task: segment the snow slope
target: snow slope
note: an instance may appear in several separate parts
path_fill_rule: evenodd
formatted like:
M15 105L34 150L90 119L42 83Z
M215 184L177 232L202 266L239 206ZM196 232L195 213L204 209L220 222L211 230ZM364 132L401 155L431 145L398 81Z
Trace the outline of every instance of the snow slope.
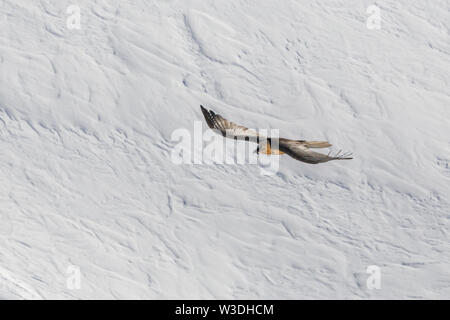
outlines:
M0 0L0 299L178 298L288 298L450 298L450 252L449 237L450 207L450 3L441 1L275 0L148 0L90 0L64 1ZM257 165L175 165L171 160L173 130L185 128L192 132L194 121L203 121L198 104L206 105L234 122L254 128L278 128L282 137L329 141L338 147L355 153L355 160L309 165L281 156L278 174L262 175ZM75 2L81 8L81 30L67 29L67 8ZM374 3L381 9L381 29L366 28L367 8ZM381 267L381 289L369 290L366 284L370 264ZM81 289L67 286L72 264L81 271Z

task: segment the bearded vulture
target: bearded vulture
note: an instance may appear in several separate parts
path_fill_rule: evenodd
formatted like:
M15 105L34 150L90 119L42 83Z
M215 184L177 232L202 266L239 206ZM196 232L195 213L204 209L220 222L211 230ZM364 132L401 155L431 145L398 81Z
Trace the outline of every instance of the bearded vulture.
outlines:
M325 154L319 153L311 150L311 148L327 148L333 146L325 141L316 141L294 140L283 138L273 138L260 135L255 131L236 124L211 111L206 109L200 105L202 112L209 127L227 138L239 140L252 141L258 143L256 151L258 154L277 155L286 154L297 160L312 164L322 163L334 160L352 160L351 153L343 153L340 151L333 155L332 153Z

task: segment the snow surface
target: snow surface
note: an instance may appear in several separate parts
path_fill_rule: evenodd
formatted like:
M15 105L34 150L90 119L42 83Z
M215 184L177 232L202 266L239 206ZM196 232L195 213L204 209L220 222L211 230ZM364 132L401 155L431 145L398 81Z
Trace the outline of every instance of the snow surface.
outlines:
M255 299L340 298L450 298L450 247L449 242L450 190L450 1L270 0L94 0L0 0L0 298L10 299L241 298ZM272 176L262 175L257 165L176 165L171 161L172 131L183 127L193 132L193 121L203 121L198 104L205 105L233 121L252 128L279 128L281 137L327 141L356 155L356 159L309 166L286 156L281 157L279 172ZM375 264L381 269L381 290L368 290L366 268ZM81 30L67 29L68 7L74 3L81 8ZM367 29L367 8L374 3L381 9L381 29ZM81 289L75 290L67 285L72 264L81 270Z

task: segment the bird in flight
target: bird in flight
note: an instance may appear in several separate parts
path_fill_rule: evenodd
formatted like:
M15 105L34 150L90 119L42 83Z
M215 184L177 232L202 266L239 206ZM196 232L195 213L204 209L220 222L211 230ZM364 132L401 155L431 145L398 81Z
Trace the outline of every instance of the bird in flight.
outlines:
M283 138L272 138L259 135L258 132L236 124L211 111L206 109L200 105L202 112L209 127L227 138L239 140L252 141L259 144L255 152L259 154L276 155L286 154L297 160L312 164L322 163L334 160L352 160L351 153L343 153L340 151L336 154L332 155L331 153L325 154L320 153L310 150L313 148L327 148L333 146L325 141L316 141L294 140Z

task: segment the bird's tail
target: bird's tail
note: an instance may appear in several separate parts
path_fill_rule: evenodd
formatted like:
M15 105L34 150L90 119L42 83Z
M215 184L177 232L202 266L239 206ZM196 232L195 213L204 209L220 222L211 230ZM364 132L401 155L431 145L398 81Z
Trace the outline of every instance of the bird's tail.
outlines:
M325 141L304 141L303 143L309 148L327 148L332 146L331 144Z

